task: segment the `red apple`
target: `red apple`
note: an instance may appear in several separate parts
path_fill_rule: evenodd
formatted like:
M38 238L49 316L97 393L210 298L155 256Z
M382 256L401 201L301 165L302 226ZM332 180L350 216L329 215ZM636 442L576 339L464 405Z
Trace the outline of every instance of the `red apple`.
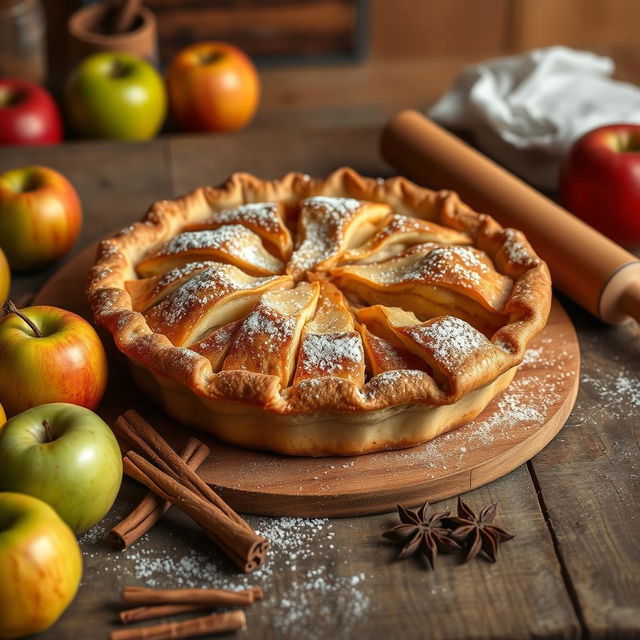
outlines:
M62 123L59 111L52 97L46 90L39 86L20 79L0 78L0 144L13 145L43 145L60 143L62 136Z
M75 596L82 574L82 556L74 534L50 506L37 498L19 493L0 492L0 639L18 638L45 630L56 621Z
M97 334L90 324L78 315L55 307L35 306L18 311L11 303L5 303L6 316L0 320L0 402L10 417L31 407L54 402L66 402L93 409L99 405L106 387L108 369L105 351Z
M12 268L18 270L31 270L44 267L68 252L77 239L82 223L82 211L80 201L74 187L59 173L47 167L33 166L8 171L0 175L0 244Z
M609 237L626 246L640 245L640 125L628 124L613 124L598 128L585 134L574 143L563 164L560 176L560 193L563 205L574 214Z
M187 47L178 53L173 60L168 71L167 80L171 109L179 125L187 131L209 131L213 132L232 131L242 128L251 120L257 108L260 94L260 86L258 74L251 60L239 49L229 44L221 42L205 42Z

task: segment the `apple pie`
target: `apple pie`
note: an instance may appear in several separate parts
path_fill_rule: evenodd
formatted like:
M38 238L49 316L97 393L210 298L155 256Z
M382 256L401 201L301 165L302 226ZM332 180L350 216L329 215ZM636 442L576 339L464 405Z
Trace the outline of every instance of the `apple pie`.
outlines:
M136 385L177 420L240 446L304 456L350 455L418 445L477 416L509 384L531 338L545 326L551 303L550 273L519 231L503 228L489 216L472 211L451 191L432 192L399 177L384 180L366 178L342 168L323 180L293 172L276 181L264 181L247 174L234 174L221 188L201 188L179 199L156 202L142 220L101 243L87 290L96 323L107 329L130 364Z

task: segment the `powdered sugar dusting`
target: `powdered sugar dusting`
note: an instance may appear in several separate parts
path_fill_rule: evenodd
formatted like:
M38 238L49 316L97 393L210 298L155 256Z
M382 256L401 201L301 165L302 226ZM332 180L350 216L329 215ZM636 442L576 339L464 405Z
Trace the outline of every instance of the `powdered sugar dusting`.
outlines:
M159 291L171 284L179 280L183 280L189 276L203 270L203 269L214 266L216 263L212 261L204 261L200 262L191 262L183 266L171 270L164 274L159 280L155 288L155 291Z
M282 263L265 250L258 235L242 225L233 224L219 227L213 230L191 231L182 233L167 242L155 253L154 257L162 257L185 253L197 250L210 250L227 254L264 269L276 271L282 269Z
M519 265L526 265L535 260L521 238L521 233L516 230L511 228L504 229L505 241L503 247L505 254L510 261Z
M304 238L301 244L291 257L289 264L289 269L293 274L309 270L320 263L328 259L340 249L343 241L345 228L358 212L363 204L359 201L351 198L339 198L316 196L302 202L301 226L304 231Z
M364 363L364 352L361 337L357 332L335 332L326 334L307 333L303 340L299 365L303 371L308 372L319 370L329 375L342 371L345 367L352 368L354 364Z
M199 342L197 347L199 352L218 352L228 345L238 326L239 322L236 321L223 326L208 336L203 340Z
M339 220L352 215L361 207L362 202L353 198L338 197L318 196L314 196L303 201L303 208L316 211L322 215L332 217L337 216Z
M225 296L235 291L252 289L272 280L278 276L272 276L261 278L248 278L233 266L213 263L217 265L201 272L174 291L158 305L152 309L153 314L161 318L165 324L171 326L175 325L183 319L189 310L196 306L201 307L221 299Z
M438 241L446 244L454 240L465 240L464 235L451 229L414 217L397 214L393 214L389 220L382 229L375 234L367 244L369 246L374 247L385 243L397 235L420 233L421 242L428 241Z
M260 349L269 352L276 352L287 346L295 332L297 322L295 317L282 315L267 305L260 304L245 319L238 333L237 342L241 346L243 351L254 347L259 339Z
M432 322L404 327L402 331L417 343L424 346L431 351L435 359L451 370L459 370L470 355L482 348L490 347L490 344L483 334L463 320L452 316L444 316Z
M455 276L456 283L468 288L476 288L481 284L482 280L481 276L494 271L480 257L480 252L471 248L463 246L449 246L445 247L437 247L425 254L412 256L408 258L391 259L383 263L384 268L376 268L366 267L360 268L370 271L374 281L386 284L394 284L416 282L440 283L448 281Z
M249 224L255 227L263 229L268 232L277 233L284 228L278 212L278 202L257 202L244 204L232 209L223 210L215 213L210 219L211 222L222 224Z

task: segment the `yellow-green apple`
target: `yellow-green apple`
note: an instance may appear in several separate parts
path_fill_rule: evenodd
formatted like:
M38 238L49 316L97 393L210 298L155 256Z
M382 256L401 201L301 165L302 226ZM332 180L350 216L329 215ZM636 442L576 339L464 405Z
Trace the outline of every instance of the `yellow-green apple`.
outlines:
M8 171L0 175L0 245L13 269L22 270L31 270L44 267L67 253L76 241L82 222L82 211L80 201L74 188L61 174L52 169L39 166L29 166Z
M19 310L9 301L5 305L6 314L0 321L0 401L10 417L31 407L52 402L67 402L93 409L98 406L104 394L107 382L108 366L104 348L96 332L88 322L74 313L50 306L35 306Z
M178 124L187 131L207 131L216 132L233 131L244 127L252 118L257 108L260 95L260 81L255 67L247 55L235 46L222 42L203 42L185 48L175 56L168 71L167 81L171 110Z
M34 497L17 493L0 493L0 638L4 640L18 638L45 630L57 620L73 599L77 591L82 573L82 557L76 538L71 530L49 505Z
M162 79L154 67L147 62L129 54L117 52L101 52L82 60L69 76L65 89L65 100L69 119L80 136L127 140L146 140L156 135L163 123L166 115L166 90Z
M640 245L640 124L611 124L596 129L585 134L574 143L563 163L560 176L560 192L563 205L581 219L623 245L631 246Z
M2 305L9 296L10 286L10 272L9 265L1 248L0 249L0 305Z
M0 431L0 491L14 491L34 496L48 503L75 533L82 533L100 521L111 508L119 490L122 478L122 459L117 441L111 430L101 418L87 409L65 403L52 403L30 409L10 419Z

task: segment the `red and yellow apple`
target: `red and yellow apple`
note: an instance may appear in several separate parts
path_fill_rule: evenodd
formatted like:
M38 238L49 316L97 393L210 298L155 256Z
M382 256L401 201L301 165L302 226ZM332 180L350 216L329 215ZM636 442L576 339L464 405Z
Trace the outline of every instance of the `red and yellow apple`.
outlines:
M50 306L34 306L18 311L7 302L4 311L11 311L0 320L0 402L10 417L31 407L52 402L68 402L91 409L96 408L102 399L106 387L108 368L104 348L96 332L88 322L74 313Z
M242 128L251 120L257 108L260 95L260 81L255 67L247 55L235 46L221 42L204 42L187 47L178 53L173 60L168 71L167 80L171 110L180 127L188 131L228 132Z
M0 427L2 427L6 422L6 415L3 408L1 404L0 405Z
M155 136L163 124L166 114L166 91L162 78L150 63L129 54L118 52L102 52L90 56L79 63L68 79L65 90L65 99L68 116L75 129L81 136L125 140L145 140Z
M46 167L32 166L8 171L0 175L0 245L13 269L20 270L31 270L44 267L68 252L75 242L80 231L82 220L81 204L73 186L58 172Z
M51 403L32 408L10 419L0 431L0 491L14 491L34 496L48 503L75 533L81 533L92 527L104 517L114 503L122 482L122 461L120 449L111 429L99 416L85 408L65 403Z
M57 106L50 94L41 87L21 79L11 78L0 78L0 144L13 145L43 145L60 143L62 136L62 121Z
M31 496L10 492L0 494L0 638L4 640L18 638L45 630L55 622L72 601L78 589L82 573L82 557L76 538L71 530L49 505Z
M640 246L640 124L613 124L598 128L584 135L574 143L563 164L560 177L560 194L563 205L574 214L609 237L626 246Z
M9 296L11 278L9 265L1 248L0 249L0 305L2 305Z

